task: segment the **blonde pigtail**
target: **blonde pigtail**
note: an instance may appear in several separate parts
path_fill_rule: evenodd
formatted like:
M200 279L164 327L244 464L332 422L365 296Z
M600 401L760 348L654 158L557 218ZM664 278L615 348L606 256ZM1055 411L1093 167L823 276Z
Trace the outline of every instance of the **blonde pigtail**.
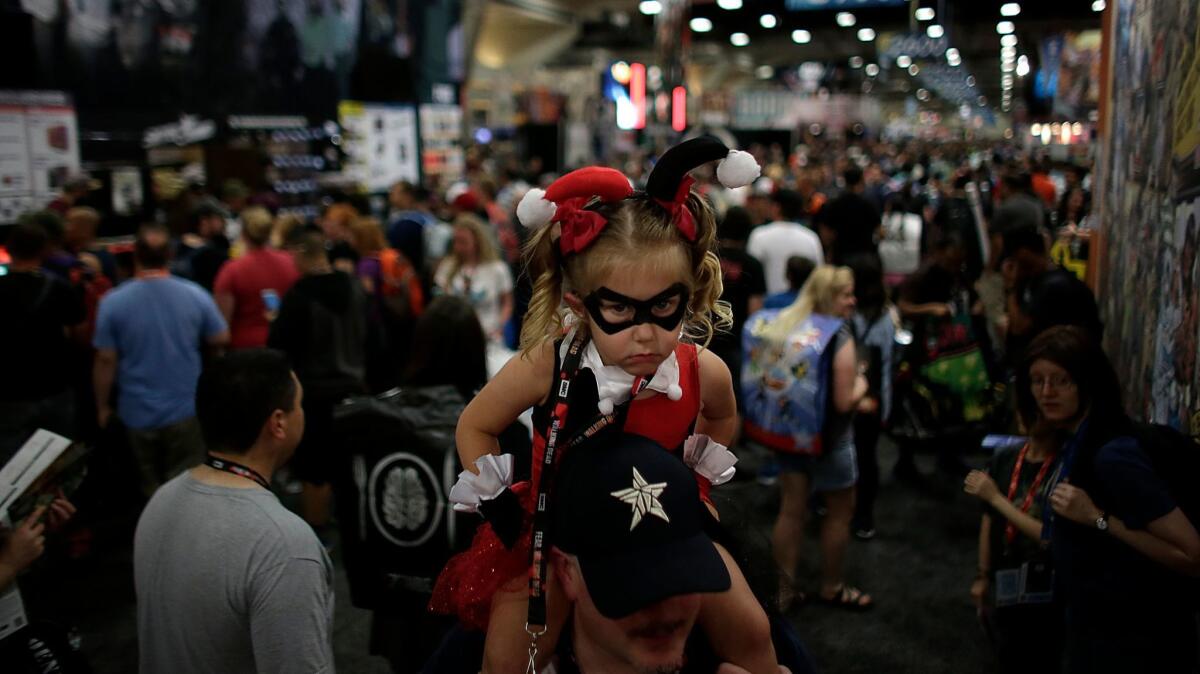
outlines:
M563 295L563 274L555 254L552 227L547 226L538 231L527 243L523 252L527 273L533 282L531 298L523 320L520 338L521 356L527 357L546 341L555 339L562 329L562 320L559 310Z
M687 207L693 215L697 226L697 238L692 247L694 285L690 307L690 316L684 333L700 346L706 347L717 331L729 331L733 324L732 309L728 303L720 300L723 289L722 275L719 257L716 252L716 228L714 215L706 200L693 191L688 198Z

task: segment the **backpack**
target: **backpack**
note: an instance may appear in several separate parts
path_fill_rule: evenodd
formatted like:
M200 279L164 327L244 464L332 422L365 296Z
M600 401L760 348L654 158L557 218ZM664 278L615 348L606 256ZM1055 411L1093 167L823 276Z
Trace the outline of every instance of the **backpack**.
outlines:
M741 380L745 411L745 433L748 438L776 451L814 456L821 455L831 389L833 351L830 347L843 324L842 319L814 314L797 326L782 346L763 338L763 329L777 318L783 310L761 310L749 318L743 330L743 363Z
M452 385L391 390L378 396L356 396L335 407L333 431L341 442L345 459L338 467L332 487L340 507L338 519L353 605L366 609L379 609L411 602L413 595L430 595L436 577L452 554L468 545L479 517L458 515L449 505L448 492L458 477L459 465L455 441L455 426L466 401Z
M1175 502L1196 529L1200 531L1200 443L1196 437L1185 434L1170 426L1158 424L1135 423L1133 434L1143 452L1148 456L1157 474L1166 484Z
M384 308L391 318L403 320L417 318L423 311L424 296L419 275L406 258L396 249L388 248L380 252L381 285L379 294Z

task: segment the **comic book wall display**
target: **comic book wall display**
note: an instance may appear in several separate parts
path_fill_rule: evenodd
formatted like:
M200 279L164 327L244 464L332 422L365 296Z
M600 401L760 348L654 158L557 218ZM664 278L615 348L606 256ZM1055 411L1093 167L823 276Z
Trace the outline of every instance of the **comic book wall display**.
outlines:
M1098 194L1108 253L1098 292L1106 325L1105 344L1124 382L1128 410L1158 423L1167 423L1194 434L1200 432L1200 368L1196 367L1200 348L1200 108L1200 4L1192 0L1121 0L1111 5L1113 32L1108 132L1100 153Z

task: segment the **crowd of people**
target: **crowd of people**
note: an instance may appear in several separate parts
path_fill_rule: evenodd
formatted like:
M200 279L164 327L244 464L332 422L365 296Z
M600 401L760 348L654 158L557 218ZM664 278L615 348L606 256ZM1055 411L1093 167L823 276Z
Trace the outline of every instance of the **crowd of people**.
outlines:
M332 546L345 545L355 603L375 611L370 648L399 671L635 671L807 672L815 668L785 615L808 600L858 612L875 607L869 578L847 578L850 540L875 538L881 436L890 435L899 449L894 476L919 485L918 453L929 452L983 504L977 574L969 589L1003 672L1193 672L1197 664L1196 581L1200 549L1187 439L1127 417L1102 341L1103 327L1091 289L1050 255L1060 237L1085 237L1091 223L1088 171L999 146L806 139L793 151L757 146L741 153L703 136L655 153L558 175L532 174L497 158L474 155L462 182L443 186L396 184L382 213L353 196L331 195L314 221L272 212L271 203L227 186L218 198L192 188L186 213L172 209L137 231L130 255L117 255L95 241L101 215L85 205L86 183L11 228L4 243L12 261L0 281L0 310L9 320L0 351L12 355L0 393L0 466L38 429L131 453L145 500L133 545L141 671L332 671ZM710 491L734 478L736 455L748 447L773 457L755 477L781 494L770 542L779 582L769 597L751 589L735 532L725 530ZM45 534L88 507L61 494L48 509L12 526L0 551L0 590L40 556ZM403 470L385 470L396 454L347 445L364 435L388 443L418 436L431 453ZM801 575L805 528L819 510L819 578ZM364 555L420 556L423 572L369 560L369 581L358 572ZM1001 435L986 471L968 466L988 434ZM298 517L275 496L299 493ZM404 604L383 607L363 586Z

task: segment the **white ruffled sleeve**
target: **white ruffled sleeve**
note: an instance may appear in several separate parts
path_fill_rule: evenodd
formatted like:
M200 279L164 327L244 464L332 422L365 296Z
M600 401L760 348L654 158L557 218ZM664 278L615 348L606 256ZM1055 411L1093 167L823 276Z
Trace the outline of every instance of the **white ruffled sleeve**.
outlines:
M715 487L731 480L736 472L735 464L739 459L723 445L712 440L709 436L700 434L693 434L685 441L683 453L684 463L706 479Z
M459 473L458 479L449 492L449 499L453 505L453 509L458 512L477 512L481 502L494 499L512 484L514 457L510 454L497 455L487 454L474 461L479 474L466 470Z

